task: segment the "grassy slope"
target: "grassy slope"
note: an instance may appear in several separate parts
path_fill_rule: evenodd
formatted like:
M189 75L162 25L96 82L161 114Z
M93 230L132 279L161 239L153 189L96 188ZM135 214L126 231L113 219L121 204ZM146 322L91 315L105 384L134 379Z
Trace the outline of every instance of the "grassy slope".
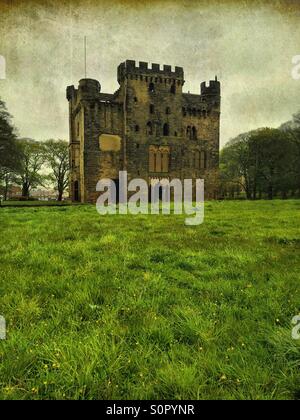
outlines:
M99 216L92 206L30 209L0 209L1 246L0 313L6 317L8 324L8 340L0 342L0 398L98 398L102 399L191 398L242 398L300 398L300 343L291 339L291 318L300 311L299 274L300 258L299 201L254 203L244 202L207 203L206 222L199 227L185 227L181 216Z

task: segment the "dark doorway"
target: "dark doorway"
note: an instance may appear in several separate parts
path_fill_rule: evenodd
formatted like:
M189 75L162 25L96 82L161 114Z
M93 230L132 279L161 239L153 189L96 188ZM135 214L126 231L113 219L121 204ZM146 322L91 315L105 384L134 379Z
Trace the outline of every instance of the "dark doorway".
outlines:
M119 179L114 179L113 182L115 183L116 191L116 203L119 203L119 197L120 199L119 194L120 189L119 186Z
M151 82L149 85L149 92L152 93L155 91L154 83Z
M165 123L163 127L163 136L169 136L169 127L168 123Z
M152 188L150 184L148 190L149 203L155 202L154 197L152 194ZM163 189L161 185L158 190L159 194L158 198L160 202L161 200L162 202L163 196Z
M74 201L78 202L79 200L79 181L75 181L74 184Z

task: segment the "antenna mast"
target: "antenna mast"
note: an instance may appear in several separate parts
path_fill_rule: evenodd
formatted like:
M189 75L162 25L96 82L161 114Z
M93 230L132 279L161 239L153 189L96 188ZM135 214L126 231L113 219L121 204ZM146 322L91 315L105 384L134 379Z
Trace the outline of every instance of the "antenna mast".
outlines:
M84 62L85 76L85 80L87 77L87 58L86 43L87 38L88 37L84 36Z

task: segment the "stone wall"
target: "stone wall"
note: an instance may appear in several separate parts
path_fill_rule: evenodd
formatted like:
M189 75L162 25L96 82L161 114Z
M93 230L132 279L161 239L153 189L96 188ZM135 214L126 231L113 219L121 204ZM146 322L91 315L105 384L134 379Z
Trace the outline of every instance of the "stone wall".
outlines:
M128 170L128 180L135 178L143 178L149 182L151 178L197 178L212 179L218 168L219 160L220 87L220 83L216 80L207 85L202 83L199 95L183 93L184 77L183 68L166 66L161 67L155 63L150 67L145 63L128 60L118 66L118 79L120 87L115 94L102 94L99 82L89 79L80 80L78 90L72 86L67 88L67 96L70 106L70 157L71 163L70 188L73 200L78 199L82 202L95 202L99 193L95 192L97 183L101 178L117 179L119 170ZM160 165L149 165L150 150L169 151L169 162L161 167L164 171L156 172ZM118 136L120 143L118 150L101 150L99 137L104 134ZM206 185L207 196L214 196L214 185ZM74 185L78 181L80 185L80 196L75 198ZM161 159L159 154L154 158ZM164 172L167 166L169 172Z

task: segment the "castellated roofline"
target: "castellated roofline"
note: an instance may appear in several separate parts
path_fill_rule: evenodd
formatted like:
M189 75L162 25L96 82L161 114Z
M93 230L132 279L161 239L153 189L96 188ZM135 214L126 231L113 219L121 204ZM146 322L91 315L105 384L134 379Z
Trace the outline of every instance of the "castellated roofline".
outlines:
M208 86L207 83L205 81L201 83L200 87L201 95L220 95L221 87L220 82L216 79L214 80L210 80Z
M171 65L166 65L164 64L161 68L161 64L153 63L149 66L147 62L143 62L141 61L137 63L133 60L127 60L118 66L118 80L122 80L126 74L134 74L157 75L175 78L178 79L184 79L184 72L182 67L175 66L174 72Z

